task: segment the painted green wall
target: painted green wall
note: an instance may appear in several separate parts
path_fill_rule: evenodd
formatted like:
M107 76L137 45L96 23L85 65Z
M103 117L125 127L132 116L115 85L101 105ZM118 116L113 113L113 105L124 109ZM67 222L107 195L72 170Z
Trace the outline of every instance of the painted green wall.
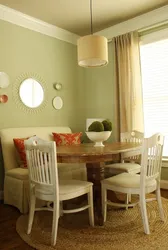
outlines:
M77 66L77 55L76 46L18 26L12 24L4 21L0 21L0 30L1 34L0 45L0 71L6 72L10 77L11 83L9 87L5 89L0 89L0 94L7 94L10 100L5 104L0 104L0 112L1 116L0 123L0 129L8 127L36 126L65 125L70 126L73 131L81 131L85 132L86 128L86 118L97 118L102 117L111 119L113 123L113 132L110 140L115 140L115 129L116 131L114 108L115 103L114 98L114 71L113 48L111 43L109 43L109 63L106 67L95 69L85 69ZM29 114L18 107L14 101L13 90L18 78L24 73L33 72L41 77L47 87L45 94L47 101L47 105L42 111L35 114ZM52 100L56 95L60 95L63 99L64 105L61 110L55 110L52 105ZM60 82L64 85L61 91L56 91L53 87L54 82ZM2 188L3 178L2 167L0 173L0 191ZM84 132L83 138L87 140Z
M5 104L0 104L0 111L1 115L0 124L0 129L6 127L39 126L62 125L67 125L71 127L73 131L83 131L83 139L87 141L85 134L86 126L86 118L98 118L102 117L111 119L113 123L113 131L110 140L116 140L116 131L114 107L115 106L114 95L114 56L112 44L109 42L109 63L106 67L95 69L85 69L77 66L77 59L76 46L18 26L12 24L4 21L0 21L0 30L1 34L0 45L0 71L6 72L10 77L11 83L9 87L5 89L0 89L0 94L7 94L10 100ZM36 114L29 114L18 107L14 101L13 88L18 77L28 72L32 72L40 76L48 87L44 95L47 100L47 104L43 111ZM52 105L52 100L56 95L60 95L63 99L64 105L61 110L55 110ZM60 82L64 85L61 91L56 91L53 87L54 82ZM1 167L0 180L0 189L2 189L3 177L2 169Z
M0 123L0 129L6 127L30 126L34 126L38 125L42 126L53 125L68 125L73 128L75 112L74 109L75 105L76 87L76 73L77 69L76 60L76 46L41 34L0 20L0 30L1 34L0 45L0 70L5 72L10 76L11 84L7 89L0 89L0 94L7 94L10 100L5 104L0 104L0 112L1 116ZM12 88L17 78L27 72L33 72L39 75L44 81L47 87L45 94L47 101L47 105L43 111L36 114L32 114L30 118L27 113L17 107L13 99ZM52 100L56 95L60 95L63 99L64 105L61 110L55 110L52 105ZM56 91L53 87L54 82L60 82L64 85L61 91Z
M76 124L75 120L77 116L76 109L76 96L77 92L76 88L77 80L77 57L76 46L42 34L12 24L4 21L0 21L0 71L5 71L10 77L11 85L5 89L0 89L0 95L4 94L8 95L8 101L5 105L0 103L0 128L30 126L56 126L61 125L70 126L74 131ZM21 75L28 72L32 72L40 76L44 81L47 88L45 92L45 97L47 100L47 104L41 112L34 114L29 114L24 111L15 104L13 96L13 88L17 78ZM56 95L60 95L63 99L64 103L63 108L59 110L54 109L52 105L52 100ZM62 90L58 91L53 88L54 82L61 82L63 86ZM3 177L2 167L0 170L0 190L2 189Z

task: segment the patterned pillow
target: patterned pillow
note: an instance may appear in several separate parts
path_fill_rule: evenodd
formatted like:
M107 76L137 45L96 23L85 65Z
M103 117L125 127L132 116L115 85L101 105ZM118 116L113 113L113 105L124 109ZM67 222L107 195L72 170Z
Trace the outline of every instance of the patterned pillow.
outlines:
M24 144L24 140L26 140L30 138L31 137L26 137L28 138L15 138L13 139L16 150L16 155L18 164L20 167L27 168L26 156Z
M74 133L57 133L53 132L52 135L53 133L54 141L55 141L57 146L64 145L74 145L81 144L81 140L82 132Z

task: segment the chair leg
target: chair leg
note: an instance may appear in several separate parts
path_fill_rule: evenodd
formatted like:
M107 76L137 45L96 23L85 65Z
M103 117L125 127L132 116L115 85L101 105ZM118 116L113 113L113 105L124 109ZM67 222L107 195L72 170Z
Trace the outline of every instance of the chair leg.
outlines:
M30 193L30 206L29 210L30 208L29 214L28 225L27 234L30 234L32 229L33 220L34 218L35 208L36 198L33 192L33 190L31 190Z
M56 243L57 237L58 224L59 214L59 204L60 206L59 202L54 202L53 205L53 215L52 230L51 240L51 244L53 247Z
M89 222L92 227L94 227L94 214L93 209L94 211L93 202L93 188L91 187L89 192L88 195L88 201L89 209L88 207L89 215Z
M164 213L162 205L161 197L160 192L160 185L159 185L156 190L156 197L158 204L159 209L160 217L162 221L165 221Z
M131 194L126 194L126 204L132 203L131 202ZM128 210L128 206L126 206L126 210Z
M147 214L146 204L145 195L140 195L140 204L139 202L141 213L143 224L144 230L146 234L150 234L148 219Z
M59 214L59 216L63 216L63 201L60 201Z
M126 194L126 199L125 203L128 205L129 203L129 194ZM126 210L128 210L128 206L127 207L126 205Z
M102 202L102 210L104 221L105 223L107 216L107 190L102 184L101 188Z

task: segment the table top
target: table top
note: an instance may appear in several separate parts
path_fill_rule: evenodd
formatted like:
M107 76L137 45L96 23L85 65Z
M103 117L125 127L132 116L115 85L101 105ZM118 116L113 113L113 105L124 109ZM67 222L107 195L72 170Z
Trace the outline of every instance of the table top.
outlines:
M57 154L60 156L68 155L97 155L104 154L102 155L111 154L116 154L129 151L138 150L141 148L141 144L137 143L119 142L116 142L112 143L106 143L104 147L94 147L94 143L87 143L76 145L65 146L61 146L57 147Z
M103 144L106 146L102 147L94 147L94 143L86 143L77 145L63 146L58 146L57 149L57 154L58 162L91 162L96 160L97 161L105 161L112 160L114 155L125 152L140 150L141 148L141 144L137 143L123 142L115 142L111 143L107 143Z

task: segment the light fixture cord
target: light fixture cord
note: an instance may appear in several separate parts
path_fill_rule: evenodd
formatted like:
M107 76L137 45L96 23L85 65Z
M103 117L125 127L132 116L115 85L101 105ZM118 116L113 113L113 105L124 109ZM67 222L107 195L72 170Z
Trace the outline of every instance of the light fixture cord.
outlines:
M90 10L91 24L91 34L93 34L92 20L92 0L90 0Z

